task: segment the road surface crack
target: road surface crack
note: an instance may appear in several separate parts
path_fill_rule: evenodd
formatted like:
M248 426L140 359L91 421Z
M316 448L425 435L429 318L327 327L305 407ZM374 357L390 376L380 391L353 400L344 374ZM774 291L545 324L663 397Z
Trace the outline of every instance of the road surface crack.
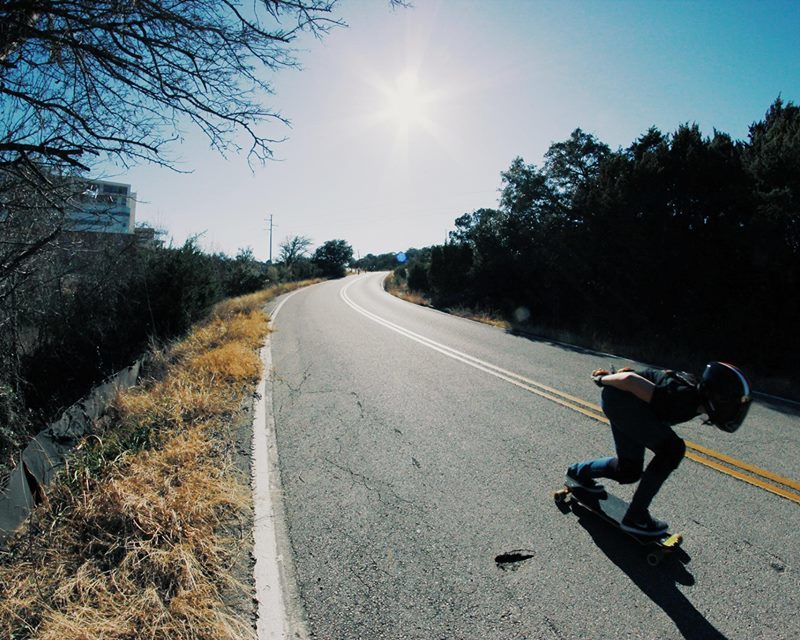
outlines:
M378 496L378 501L385 505L390 503L384 499L383 494L379 488L369 485L377 483L383 484L391 495L398 501L408 504L414 504L411 500L404 498L397 494L389 484L380 482L370 478L365 475L350 468L342 465L326 457L322 460L330 465L343 472L350 475L352 483L351 487L360 484L368 491Z
M363 405L357 392L351 391L351 395L355 398L356 404L359 410L361 420L365 417L365 413Z

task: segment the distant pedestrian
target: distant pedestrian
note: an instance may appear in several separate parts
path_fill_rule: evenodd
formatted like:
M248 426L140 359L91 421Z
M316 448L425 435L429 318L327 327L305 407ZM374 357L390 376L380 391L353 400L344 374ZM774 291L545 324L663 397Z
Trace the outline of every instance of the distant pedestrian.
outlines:
M617 456L576 463L568 468L566 475L588 491L602 494L606 489L594 480L606 477L624 485L639 482L621 526L624 530L641 535L659 535L667 531L669 523L653 518L649 512L651 502L667 478L679 465L685 454L685 442L672 430L673 426L703 414L707 416L706 424L711 424L731 434L739 428L748 412L751 402L750 385L742 372L732 365L720 362L711 362L706 367L699 381L693 375L669 370L647 369L636 371L625 369L615 373L600 369L592 373L593 382L602 388L601 405L610 422ZM645 448L656 454L644 470Z

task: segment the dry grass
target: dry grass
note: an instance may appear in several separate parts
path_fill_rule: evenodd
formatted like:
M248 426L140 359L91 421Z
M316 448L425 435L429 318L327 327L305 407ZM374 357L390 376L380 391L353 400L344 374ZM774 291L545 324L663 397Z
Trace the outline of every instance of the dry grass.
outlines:
M452 315L468 319L485 324L508 330L513 325L501 317L499 313L492 311L488 311L463 307L452 307L445 310Z
M420 306L426 306L431 307L432 303L428 297L421 293L408 290L404 285L398 285L393 281L391 282L387 281L386 291L399 298Z
M238 584L230 568L236 555L249 552L252 541L245 532L251 508L249 477L234 468L231 452L234 444L230 424L252 392L262 369L257 352L267 333L267 319L260 306L284 289L266 291L221 303L188 337L162 356L164 376L118 396L111 418L80 446L61 482L52 487L48 505L40 507L0 559L0 637L15 639L65 640L112 639L237 639L253 637L252 620L229 609L222 600L234 590L247 597L247 588Z
M390 274L384 281L384 287L387 292L397 297L417 305L431 307L432 303L428 297L419 292L409 290L406 283L395 278L394 274Z
M442 310L455 316L465 318L504 329L510 329L512 325L496 312L464 307L450 307ZM387 292L397 297L417 305L430 307L434 306L429 298L420 292L410 291L405 283L397 281L392 274L385 280L385 288Z

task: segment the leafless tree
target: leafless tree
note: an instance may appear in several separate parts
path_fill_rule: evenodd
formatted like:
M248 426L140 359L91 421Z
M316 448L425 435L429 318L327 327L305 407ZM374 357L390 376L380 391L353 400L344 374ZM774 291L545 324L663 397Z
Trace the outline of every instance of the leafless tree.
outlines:
M80 169L88 168L91 156L109 156L124 163L140 158L168 165L162 152L166 143L179 138L180 127L190 122L204 130L213 147L223 152L238 148L235 134L246 133L251 156L262 160L270 157L273 140L258 131L258 125L268 119L283 119L263 104L263 96L272 92L266 72L297 65L291 43L302 30L320 35L341 22L332 16L334 2L315 0L257 0L248 5L232 0L0 0L0 96L4 107L0 148L3 163L28 156Z
M168 153L169 142L179 141L185 128L198 127L206 134L212 147L224 154L247 149L248 159L261 162L271 157L277 138L266 133L269 121L287 122L281 114L265 105L265 97L271 94L270 72L298 65L293 41L305 31L319 37L344 22L334 16L335 0L108 0L0 0L0 184L24 185L39 198L62 204L61 194L53 195L53 177L86 171L99 161L124 166L142 160L175 167ZM0 277L28 251L49 239L51 230L9 261L0 263ZM0 185L0 220L14 206Z
M280 245L280 250L279 261L290 268L300 257L305 256L312 244L312 240L305 236L295 236L293 237L288 237Z
M81 178L99 164L124 168L141 160L175 168L168 149L187 129L200 128L214 149L223 154L245 151L251 163L268 160L279 137L271 133L270 123L286 123L286 118L265 103L272 92L271 73L298 65L294 41L303 32L319 37L343 22L334 15L336 0L77 0L0 0L0 349L0 369L13 342L20 292L45 277L44 262L61 235L66 215L85 190ZM403 5L403 0L388 0L390 5Z

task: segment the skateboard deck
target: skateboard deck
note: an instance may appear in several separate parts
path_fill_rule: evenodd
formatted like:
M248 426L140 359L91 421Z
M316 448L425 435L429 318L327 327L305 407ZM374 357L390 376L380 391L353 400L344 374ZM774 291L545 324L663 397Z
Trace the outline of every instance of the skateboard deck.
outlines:
M629 536L643 546L648 547L647 561L652 566L658 565L665 555L680 547L683 539L680 534L672 534L668 532L655 536L646 536L626 531L621 528L621 522L629 506L627 502L605 491L601 493L595 493L589 492L568 477L565 481L565 488L554 493L554 499L559 507L568 506L572 501L590 511Z

